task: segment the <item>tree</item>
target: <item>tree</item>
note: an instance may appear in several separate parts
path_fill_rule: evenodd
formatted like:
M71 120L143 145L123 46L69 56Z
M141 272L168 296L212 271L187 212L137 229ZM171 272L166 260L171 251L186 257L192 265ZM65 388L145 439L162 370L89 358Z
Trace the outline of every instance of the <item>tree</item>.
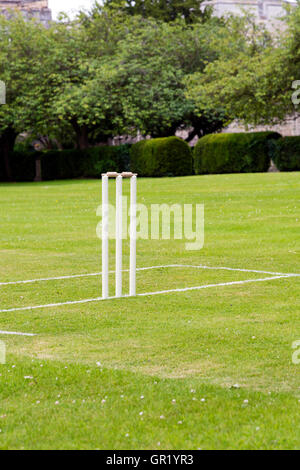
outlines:
M292 101L292 83L299 78L298 74L300 59L299 51L300 47L299 33L300 29L300 6L291 8L285 19L286 27L281 26L279 31L271 37L261 25L256 25L252 18L246 17L242 19L231 19L228 24L229 28L222 39L223 45L223 51L215 62L208 64L204 72L190 75L187 80L187 97L194 100L199 108L216 108L220 102L231 120L237 119L248 125L268 125L284 121L288 114L295 114L295 107Z
M2 15L0 15L0 78L6 85L7 96L5 105L0 106L0 165L4 168L7 179L11 178L9 155L14 146L15 140L17 135L31 126L33 120L38 119L39 111L36 105L37 88L42 67L41 67L43 55L47 53L47 49L44 39L45 28L32 20L25 22L22 16L15 14L9 21Z
M77 147L84 148L101 135L102 139L124 133L136 135L137 130L154 137L174 135L177 129L192 125L194 129L191 138L195 135L202 135L205 129L215 130L220 128L224 122L222 114L219 120L217 113L206 113L200 118L194 115L194 102L186 99L184 80L185 75L195 70L203 69L207 62L213 60L215 56L209 44L219 26L217 20L211 20L209 24L186 25L183 19L168 23L151 19L145 19L140 16L128 16L119 10L113 12L110 8L96 8L89 14L80 14L77 21L57 36L57 30L54 31L56 44L54 51L59 50L62 60L58 60L54 54L51 77L56 75L57 91L51 99L53 115L62 122L71 125L77 137ZM68 49L72 44L73 55Z
M197 135L201 136L207 130L219 130L222 126L224 121L222 113L205 113L200 117L195 114L195 104L185 96L185 76L193 71L204 69L206 63L214 59L215 55L210 44L219 27L218 23L214 20L206 24L196 24L188 27L182 18L172 23L158 22L150 19L146 20L140 19L140 27L137 27L120 42L115 57L111 60L118 80L115 85L117 89L128 133L138 129L145 135L150 135L154 137L161 137L175 134L176 130L194 126L188 141Z
M106 0L103 4L115 9L119 7L129 15L140 15L145 18L152 18L166 22L170 22L175 21L178 17L182 18L189 24L201 21L206 21L211 14L211 8L202 6L203 0Z

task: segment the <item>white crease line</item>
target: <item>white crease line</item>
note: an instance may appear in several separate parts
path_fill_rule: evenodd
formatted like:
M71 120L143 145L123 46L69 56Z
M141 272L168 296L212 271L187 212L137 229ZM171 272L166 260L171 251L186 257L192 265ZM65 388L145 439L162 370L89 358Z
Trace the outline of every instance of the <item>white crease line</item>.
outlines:
M211 284L200 286L191 287L183 288L168 290L158 291L147 293L142 293L136 295L138 296L148 296L164 294L176 292L184 292L196 290L204 289L212 287L216 287L227 286L243 284L255 282L261 282L279 279L293 277L289 275L281 275L279 276L274 276L266 278L259 279L255 279L239 281L226 282L226 283Z
M36 336L36 334L26 333L17 332L1 331L0 329L0 335L11 335L24 336L28 336L33 337L31 336Z
M240 281L226 282L228 283L211 284L199 286L167 290L144 293L140 293L135 297L159 295L177 292L186 292L196 290L204 289L212 287L218 287L236 285L257 282L261 282L285 278L294 277L291 275L283 275L279 276L274 276L266 278L259 279L255 279ZM42 305L25 307L21 307L10 309L0 310L0 313L7 313L19 311L27 311L46 308L51 308L70 305L83 304L101 301L103 301L102 297L98 297L96 298L86 299L74 301L69 301L65 302ZM105 300L118 300L124 298L130 298L126 295L120 298L110 297Z
M196 268L200 269L219 270L224 270L233 271L244 272L255 273L264 274L268 274L276 276L300 276L300 274L294 273L289 273L273 272L258 270L254 270L238 268L222 267L214 267L203 265L195 266L197 265L176 265L177 267Z
M41 278L29 280L14 281L2 282L1 281L0 286L12 285L23 284L27 284L32 283L49 281L56 280L61 280L78 278L89 277L101 276L103 272L99 272L97 273L91 273L74 275L70 275L55 277L45 278ZM137 271L165 268L176 267L179 265L164 265L162 266L154 266L141 268L137 268ZM126 270L122 270L122 272L129 272L129 269L124 269ZM113 274L116 272L114 271L109 271L109 274Z
M174 264L169 265L153 266L147 267L137 268L137 271L143 271L155 269L170 268L193 268L198 269L221 270L228 270L230 271L255 273L268 274L276 276L300 276L300 274L294 273L283 273L264 271L225 267L214 267L202 265L192 265ZM59 277L43 278L29 280L17 281L1 282L0 285L1 286L24 284L49 281L56 280L62 280L78 278L89 277L101 276L103 274L100 272L96 273L91 273L74 275L60 276ZM114 274L116 271L110 271L109 274ZM123 272L130 272L126 268Z

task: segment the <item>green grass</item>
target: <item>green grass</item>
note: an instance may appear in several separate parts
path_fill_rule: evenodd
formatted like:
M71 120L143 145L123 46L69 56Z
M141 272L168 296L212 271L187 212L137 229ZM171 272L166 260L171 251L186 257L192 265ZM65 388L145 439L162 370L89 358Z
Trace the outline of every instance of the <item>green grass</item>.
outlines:
M36 337L0 336L7 348L7 364L0 367L0 449L299 449L300 366L292 363L292 343L300 338L300 322L299 277L160 295L65 306L0 314L0 330L36 333ZM221 266L300 274L300 192L299 173L211 176L162 179L140 179L138 183L139 202L149 205L157 203L205 203L205 247L200 251L186 251L184 241L140 240L138 244L138 267L173 264ZM101 270L101 243L96 236L96 227L100 220L95 213L100 200L101 185L98 180L0 185L0 282L97 272ZM101 296L101 277L88 277L77 279L18 285L0 286L0 310L19 307L84 299ZM139 293L266 277L256 273L169 268L137 273ZM124 243L124 268L128 267L128 243ZM111 293L114 281L111 275Z

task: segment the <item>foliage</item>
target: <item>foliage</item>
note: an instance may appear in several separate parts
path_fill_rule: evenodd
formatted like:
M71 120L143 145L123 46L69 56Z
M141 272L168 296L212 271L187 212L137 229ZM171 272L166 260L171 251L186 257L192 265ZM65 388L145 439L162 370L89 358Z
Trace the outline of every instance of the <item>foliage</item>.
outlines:
M33 181L35 177L35 163L37 159L41 160L42 180L66 179L87 177L100 178L102 172L113 171L124 171L129 170L129 159L130 145L121 145L119 146L101 146L82 150L78 149L64 150L53 150L40 152L30 151L16 151L10 154L11 167L12 173L12 180L17 181ZM0 181L6 181L5 172L0 168Z
M127 132L138 129L144 136L149 135L153 137L163 137L174 135L177 129L191 126L195 131L194 135L201 135L206 132L207 127L212 132L220 129L224 123L224 116L221 105L217 110L204 111L201 116L196 115L194 101L185 97L185 78L187 74L197 70L204 70L206 63L215 59L216 55L211 45L212 39L218 32L220 25L214 19L208 24L196 24L190 27L186 26L182 19L170 24L153 22L153 20L144 20L137 29L129 33L125 40L120 41L118 50L112 64L117 77L114 86L118 91L118 97L121 103L124 120L127 125Z
M143 176L182 176L192 174L193 159L191 150L188 144L178 137L169 137L167 138L160 138L142 141L132 146L131 151L131 169Z
M129 15L117 6L97 6L89 13L81 12L73 21L65 17L45 28L34 20L27 21L20 15L14 15L8 20L1 16L0 37L2 47L0 53L0 78L8 85L7 105L0 108L0 155L6 155L1 164L8 179L11 175L9 157L17 135L21 132L32 138L46 142L46 148L66 148L72 145L78 149L85 149L107 141L115 135L135 135L139 132L146 136L161 137L172 135L179 129L192 128L187 140L206 133L218 131L224 125L224 113L221 107L196 113L194 101L185 96L185 75L204 70L206 65L217 57L213 40L221 27L220 21L214 18L189 24L181 17L167 23L151 16Z
M205 136L199 140L194 149L194 164L196 174L246 173L251 172L263 172L267 171L270 165L270 151L269 144L270 140L278 139L280 135L273 132L262 132L260 133L233 133L213 134Z
M49 54L48 45L45 40L45 28L34 20L25 21L21 14L14 14L10 20L6 19L4 15L0 15L0 78L6 85L7 96L6 105L0 106L0 166L5 169L6 178L11 178L11 172L8 155L12 151L17 135L33 125L38 127L47 114L47 104L45 99L43 103L43 107L39 106L41 99L40 81L43 74L43 68L44 58Z
M187 97L194 100L201 109L215 109L221 102L229 119L238 119L247 125L262 125L276 124L284 121L289 114L296 118L299 114L299 101L300 29L300 4L291 6L285 5L287 12L277 30L272 30L272 38L261 24L257 25L251 17L237 18L230 19L224 30L224 34L220 40L220 54L217 60L207 65L204 74L200 73L191 74L187 80Z
M186 23L190 24L199 21L204 21L211 15L211 8L202 5L204 0L126 0L105 0L104 4L114 9L120 8L123 11L130 15L140 15L145 18L149 18L149 17L166 22L171 22L175 20L179 17L184 19Z
M270 75L282 76L279 63L278 52L274 46L275 42L262 24L258 24L251 16L247 15L243 17L230 17L215 40L214 49L218 52L218 56L215 60L208 63L203 73L199 71L189 75L186 79L187 91L187 97L193 100L200 110L217 110L221 105L224 110L229 122L236 118L246 124L258 124L271 123L275 105L273 98L277 84L269 81ZM281 118L285 117L286 110L277 110Z
M300 136L294 136L292 137L285 137L276 141L275 148L274 157L274 161L277 167L281 171L300 171Z

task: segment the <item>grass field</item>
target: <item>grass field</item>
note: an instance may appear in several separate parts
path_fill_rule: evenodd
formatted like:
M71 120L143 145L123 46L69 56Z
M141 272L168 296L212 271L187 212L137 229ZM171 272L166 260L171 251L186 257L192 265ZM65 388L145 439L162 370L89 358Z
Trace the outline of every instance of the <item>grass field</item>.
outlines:
M138 272L138 292L143 293L248 280L252 282L150 296L2 312L8 310L99 297L101 293L101 276L90 276L25 284L0 284L0 331L36 334L33 336L0 335L6 346L6 365L0 365L0 449L300 449L300 366L292 363L292 343L300 338L300 277L283 277L260 282L256 280L273 276L261 273L212 269L196 269L187 266L226 267L289 274L300 273L300 173L209 176L162 179L140 179L138 183L138 200L144 204L165 203L205 203L205 247L200 251L186 251L184 241L138 240L138 267L185 265ZM100 201L101 187L100 180L0 185L0 258L0 283L83 274L96 273L101 270L101 243L96 236L96 209ZM124 251L128 256L128 244L124 243ZM127 255L123 267L129 267Z

